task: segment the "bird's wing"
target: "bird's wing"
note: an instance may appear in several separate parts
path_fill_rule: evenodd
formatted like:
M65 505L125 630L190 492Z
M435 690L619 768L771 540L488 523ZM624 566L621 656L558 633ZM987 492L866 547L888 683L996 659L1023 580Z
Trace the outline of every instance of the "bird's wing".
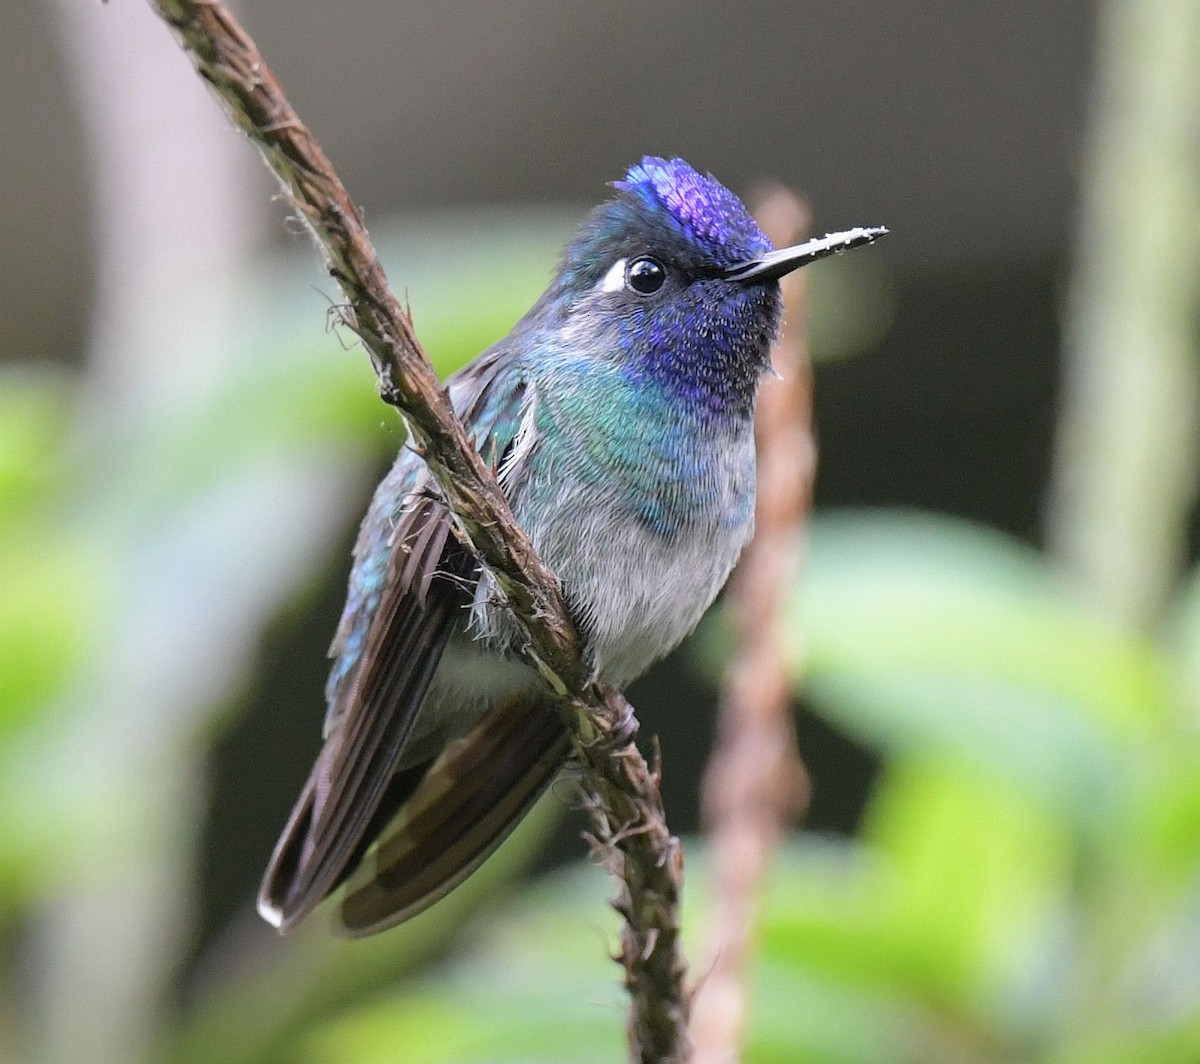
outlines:
M328 737L335 731L340 720L357 704L363 664L371 659L366 643L379 626L383 597L414 593L421 602L443 581L433 581L442 571L440 555L431 548L447 546L452 520L448 510L440 504L422 511L412 509L420 499L440 500L440 493L418 455L405 449L377 489L357 540L347 600L330 652L334 662L326 688L328 708L323 732ZM497 344L449 379L448 386L453 405L485 462L495 473L508 464L522 422L528 387L523 375L506 359L504 348ZM396 568L395 546L404 545L408 558L407 564Z
M346 607L331 652L335 659L327 691L329 703L323 747L272 856L259 895L259 912L283 931L294 925L336 886L368 841L364 836L392 778L435 669L477 577L477 562L452 533L452 519L425 467L416 455L405 451L375 494L358 539ZM495 470L502 464L519 429L524 398L524 382L500 349L491 350L451 380L451 395L480 452Z
M396 811L350 876L339 906L340 929L350 937L370 935L405 921L437 901L465 879L495 850L553 781L569 753L569 738L555 707L535 697L518 696L496 705L468 735L450 744L432 766L392 809Z

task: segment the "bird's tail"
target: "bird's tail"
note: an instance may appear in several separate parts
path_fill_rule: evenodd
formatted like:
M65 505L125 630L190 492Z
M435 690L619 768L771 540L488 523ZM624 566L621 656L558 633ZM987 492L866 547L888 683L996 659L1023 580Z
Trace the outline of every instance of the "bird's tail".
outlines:
M448 746L411 791L346 881L340 904L340 930L351 938L372 934L411 918L448 893L474 871L510 833L554 779L569 753L569 740L555 708L525 696L511 699L493 708L469 734Z

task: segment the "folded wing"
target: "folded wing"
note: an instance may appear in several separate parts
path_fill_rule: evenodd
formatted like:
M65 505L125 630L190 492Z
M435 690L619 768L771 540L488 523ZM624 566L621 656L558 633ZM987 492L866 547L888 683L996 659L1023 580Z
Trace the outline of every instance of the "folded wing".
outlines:
M257 902L263 916L282 931L291 928L348 875L370 847L381 818L394 810L420 782L420 773L396 773L405 746L447 642L462 621L461 610L469 602L478 577L478 563L453 532L453 520L425 466L414 453L404 452L377 492L357 542L347 604L331 651L336 659L330 675L324 745L269 862ZM500 348L490 351L449 382L452 396L479 449L494 470L499 469L512 448L521 419L526 386ZM509 776L517 787L527 786L515 768ZM534 760L539 746L550 740L534 735ZM548 781L537 783L538 794Z

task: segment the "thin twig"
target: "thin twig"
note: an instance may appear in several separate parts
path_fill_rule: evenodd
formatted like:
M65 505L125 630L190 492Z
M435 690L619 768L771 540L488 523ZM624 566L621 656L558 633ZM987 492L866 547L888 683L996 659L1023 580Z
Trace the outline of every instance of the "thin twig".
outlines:
M747 977L762 885L772 854L789 821L798 817L807 806L809 783L797 750L791 712L790 688L778 619L785 595L796 579L804 522L809 508L815 467L815 446L811 429L811 374L804 343L807 307L807 271L783 279L787 326L771 355L779 380L765 382L759 399L756 424L759 469L755 535L734 576L727 603L736 628L736 648L722 694L717 741L704 781L704 813L710 829L714 904L708 951L709 970L697 992L692 1031L696 1064L724 1064L739 1059L747 1010ZM799 242L809 234L809 211L795 195L780 187L761 197L756 213L763 229L778 247Z
M202 76L213 86L234 121L259 148L325 254L329 271L346 294L346 323L358 334L371 359L382 399L402 412L411 434L479 557L488 566L528 636L527 654L557 696L582 769L580 784L598 848L620 882L615 906L625 919L619 956L631 998L629 1031L633 1058L645 1064L687 1060L688 997L679 938L680 848L665 822L656 776L632 743L636 728L633 710L618 692L591 679L554 576L538 559L452 409L444 389L418 343L409 318L391 292L360 215L317 142L294 111L254 43L218 0L154 0L156 8L176 33Z

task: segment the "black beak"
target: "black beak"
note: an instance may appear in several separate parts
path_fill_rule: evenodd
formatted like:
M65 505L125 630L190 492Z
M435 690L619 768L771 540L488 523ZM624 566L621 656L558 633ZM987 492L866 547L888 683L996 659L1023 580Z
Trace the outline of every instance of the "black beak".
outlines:
M808 241L802 244L770 252L760 257L736 264L725 271L724 275L727 280L745 283L765 283L777 280L788 273L826 256L869 244L888 233L888 229L884 227L860 227Z

